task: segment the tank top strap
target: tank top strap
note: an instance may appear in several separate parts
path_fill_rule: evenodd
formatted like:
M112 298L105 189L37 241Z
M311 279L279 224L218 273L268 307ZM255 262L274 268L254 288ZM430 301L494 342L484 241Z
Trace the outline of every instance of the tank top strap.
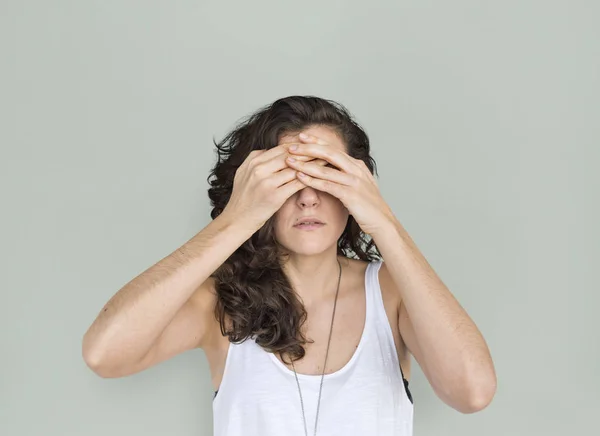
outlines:
M366 284L367 288L368 302L371 303L372 321L376 326L379 335L383 337L389 347L393 364L399 369L406 395L412 404L413 400L408 381L405 377L397 355L393 333L387 315L386 311L379 279L379 271L384 261L379 260L371 263L368 267L370 270L368 275Z
M382 302L378 278L378 273L382 263L381 261L372 261L367 266L365 274L365 287L366 309L366 321L368 324L367 328L375 334L379 335L380 327L381 310Z
M383 262L382 260L370 262L367 267L367 271L365 279L365 290L367 297L367 302L370 306L373 317L371 318L376 318L381 316L381 309L384 309L378 275Z

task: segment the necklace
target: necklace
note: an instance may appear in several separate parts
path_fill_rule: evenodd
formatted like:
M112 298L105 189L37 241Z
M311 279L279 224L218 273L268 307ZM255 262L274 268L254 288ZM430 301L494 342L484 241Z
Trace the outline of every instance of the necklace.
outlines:
M321 377L317 408L315 420L314 435L316 435L317 429L317 424L318 420L321 395L327 360L332 333L333 324L334 320L341 278L341 270L342 268L338 258L336 258L339 266L339 274L338 281L335 298L331 324L328 342L323 370ZM300 399L302 411L304 426L305 435L308 436L305 413L304 408L301 390L294 364L294 362L292 359L292 365L298 388Z

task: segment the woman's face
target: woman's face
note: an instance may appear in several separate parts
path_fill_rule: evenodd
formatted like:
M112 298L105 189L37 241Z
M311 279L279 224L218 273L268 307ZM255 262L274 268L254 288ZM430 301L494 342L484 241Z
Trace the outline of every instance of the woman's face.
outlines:
M339 199L325 192L307 186L291 196L274 215L274 228L277 241L286 249L292 253L307 255L317 254L337 245L337 241L345 229L349 215L348 211ZM302 131L310 135L316 136L327 142L328 146L347 152L345 145L337 135L330 128L323 126L312 126ZM294 226L300 219L307 216L315 217L325 224L319 228L311 230L305 230ZM280 143L299 142L298 135L285 135L280 139Z

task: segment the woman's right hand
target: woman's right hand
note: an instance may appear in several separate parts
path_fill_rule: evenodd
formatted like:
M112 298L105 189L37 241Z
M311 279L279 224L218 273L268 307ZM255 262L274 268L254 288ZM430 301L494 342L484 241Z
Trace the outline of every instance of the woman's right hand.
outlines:
M297 171L289 167L285 160L289 155L288 148L293 143L285 143L268 150L253 150L235 172L232 194L223 212L228 214L233 219L244 220L245 224L258 231L266 222L285 202L289 197L306 186L297 177ZM320 165L326 165L327 161L307 156L293 155L297 160L308 161L314 161Z

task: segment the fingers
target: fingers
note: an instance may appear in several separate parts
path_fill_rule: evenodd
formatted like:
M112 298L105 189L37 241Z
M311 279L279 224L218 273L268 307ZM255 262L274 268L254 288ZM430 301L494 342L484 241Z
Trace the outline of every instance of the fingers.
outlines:
M295 179L298 179L296 175L297 171L288 167L280 171L275 172L271 177L272 182L276 187L280 187L285 184Z
M251 161L256 165L270 160L277 157L282 156L287 157L289 153L289 147L294 144L302 144L299 142L291 142L287 143L282 143L270 149L266 150L263 149L259 150L254 150L250 152L249 156ZM295 155L294 157L301 161L307 162L315 159L315 157L303 155Z
M277 146L280 147L284 149L287 155L292 153L289 153L289 147L295 144L302 144L299 142L290 142L286 143L282 143ZM311 156L301 155L297 155L293 156L295 157L297 156L297 160L307 162L312 160L316 158Z
M283 164L284 168L280 170L274 172L272 176L275 186L280 187L284 184L294 179L297 179L297 170L290 167L283 159ZM328 162L322 159L316 159L314 162L320 166L324 166L328 164ZM271 161L278 161L278 158L275 158ZM268 163L262 164L267 165Z
M290 155L287 149L290 144L284 144L268 150L260 150L263 152L256 155L251 165L255 167L255 169L260 166L260 174L271 174L289 167L285 159ZM325 165L329 164L326 160L304 155L294 155L293 157L299 161L306 162L314 161L316 163L320 165Z
M294 179L286 183L282 186L277 189L277 195L281 195L281 201L282 203L298 191L307 186L304 184L294 175Z
M277 146L267 150L262 149L260 150L255 150L251 151L249 156L254 156L249 160L251 160L251 164L256 165L272 160L272 159L287 153L287 149Z

